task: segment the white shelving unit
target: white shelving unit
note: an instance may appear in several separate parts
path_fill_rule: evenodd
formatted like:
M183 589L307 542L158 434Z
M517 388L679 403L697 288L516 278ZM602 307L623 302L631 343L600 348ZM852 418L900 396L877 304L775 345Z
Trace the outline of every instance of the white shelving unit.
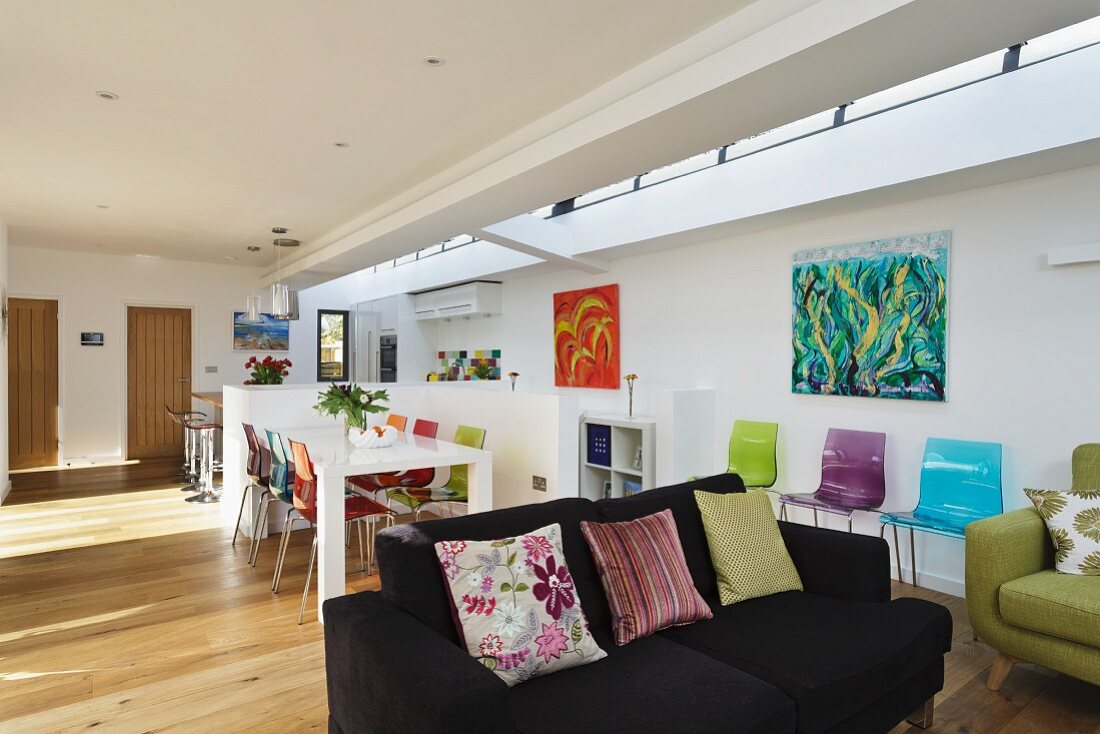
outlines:
M598 413L586 413L581 416L580 445L580 471L579 482L580 496L595 500L605 497L605 486L610 483L610 497L622 497L625 493L623 486L624 481L640 482L644 491L656 487L656 453L655 449L656 431L656 421L653 417ZM589 425L601 425L610 427L610 466L589 462L588 449ZM640 447L642 462L640 469L634 467L633 462Z

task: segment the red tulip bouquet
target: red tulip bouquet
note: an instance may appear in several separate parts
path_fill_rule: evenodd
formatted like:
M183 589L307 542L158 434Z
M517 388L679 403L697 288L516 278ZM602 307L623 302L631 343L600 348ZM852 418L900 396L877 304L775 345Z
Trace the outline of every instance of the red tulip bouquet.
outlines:
M274 359L269 355L260 360L255 356L250 357L244 366L251 369L251 379L244 381L245 385L273 385L282 384L285 377L289 375L289 368L293 365L289 359Z

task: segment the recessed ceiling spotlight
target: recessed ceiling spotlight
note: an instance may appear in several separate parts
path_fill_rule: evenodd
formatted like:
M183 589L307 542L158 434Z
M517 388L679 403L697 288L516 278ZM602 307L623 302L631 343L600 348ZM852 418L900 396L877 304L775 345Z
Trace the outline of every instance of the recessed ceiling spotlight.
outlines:
M431 55L424 58L423 61L426 65L433 66L439 66L445 64L445 59L442 57L434 55Z
M333 147L341 148L345 148L350 147L350 143L345 141L337 141L333 143Z
M109 205L103 204L97 204L96 207L102 209L108 209L109 207Z
M275 234L285 234L289 231L284 227L273 227L271 231Z
M254 245L251 245L246 247L247 251L252 252L257 252L261 251L262 247Z
M115 93L108 91L100 90L95 92L96 96L102 99L111 101L118 100L119 96Z

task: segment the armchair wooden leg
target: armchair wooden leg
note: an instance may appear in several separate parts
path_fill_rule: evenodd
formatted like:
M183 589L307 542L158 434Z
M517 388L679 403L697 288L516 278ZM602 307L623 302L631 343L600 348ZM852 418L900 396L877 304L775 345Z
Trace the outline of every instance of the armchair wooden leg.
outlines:
M1011 671L1014 665L1018 660L1002 652L998 652L997 656L993 663L988 676L987 683L987 689L994 691L998 691Z
M922 729L928 729L933 725L934 715L934 697L930 697L916 711L907 718L907 722Z

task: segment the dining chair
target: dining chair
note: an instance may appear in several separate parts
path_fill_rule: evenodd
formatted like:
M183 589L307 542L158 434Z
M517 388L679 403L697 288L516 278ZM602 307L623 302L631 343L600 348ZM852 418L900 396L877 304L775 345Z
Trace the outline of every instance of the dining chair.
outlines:
M284 446L280 434L266 429L270 461L268 484L268 492L264 493L256 510L253 526L255 528L251 555L249 560L251 567L256 565L260 544L267 525L270 502L277 501L287 505L287 517L293 512L292 494L295 477L295 466L287 460ZM276 584L273 579L273 589Z
M386 424L393 427L400 432L404 432L407 424L407 417L403 415L393 413L389 413Z
M426 506L432 504L466 504L468 500L468 465L451 466L449 479L444 486L437 488L426 487L427 482L417 487L406 486L388 490L386 494L388 500L402 504L415 512L415 520L419 521L421 513ZM455 431L453 443L477 449L483 449L486 433L485 429L461 425Z
M352 476L347 478L346 485L350 491L365 492L373 494L393 487L425 487L434 480L435 469L431 467L425 467L399 472L386 472ZM438 423L422 419L418 419L414 421L412 433L416 436L435 439L438 431Z
M260 441L253 426L247 423L242 423L243 428L246 439L248 454L246 462L246 473L249 481L242 491L241 501L232 541L230 546L235 546L237 536L240 531L240 526L246 501L252 499L256 488L265 493L268 488L270 469L270 451ZM255 525L250 530L250 534L255 537ZM250 558L252 546L254 542L250 544Z
M821 484L814 493L780 494L781 519L786 520L788 504L812 509L814 513L814 525L818 525L818 511L847 516L848 532L852 532L852 516L855 511L873 511L878 509L886 497L884 465L886 433L829 428L822 458Z
M318 539L316 531L317 517L316 501L317 483L306 445L292 440L288 442L295 462L296 474L293 489L293 504L296 511L309 522L313 535L309 564L298 617L298 625L302 624L317 553ZM394 523L393 513L389 509L377 502L361 495L351 495L344 498L345 523L356 522L359 536L361 570L366 570L363 557L362 525L364 520L371 520L369 527L370 536L368 562L372 570L374 565L374 551L375 521L382 520L390 527ZM284 526L276 574L280 577L291 532L289 523Z
M727 472L739 475L747 489L761 489L766 490L774 486L777 480L776 446L779 427L777 423L742 420L735 420L730 438Z
M887 512L880 515L880 537L884 537L886 525L893 526L894 546L899 581L903 581L898 540L898 527L909 528L913 586L917 586L917 578L914 530L964 540L966 526L974 521L1003 513L1002 484L1002 444L937 438L928 438L921 467L918 504L912 512Z

